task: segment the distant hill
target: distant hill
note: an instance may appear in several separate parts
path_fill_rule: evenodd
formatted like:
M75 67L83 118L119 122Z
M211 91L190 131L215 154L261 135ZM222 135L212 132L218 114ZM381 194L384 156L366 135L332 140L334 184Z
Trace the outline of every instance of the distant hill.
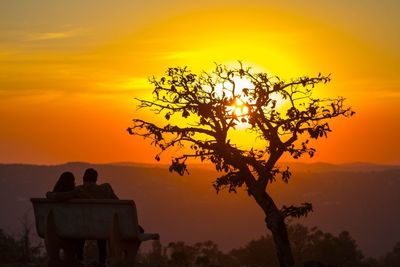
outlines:
M32 216L32 209L29 201L30 197L41 197L50 190L61 173L68 170L74 173L79 184L85 168L92 167L98 169L100 182L110 182L120 198L135 199L138 209L140 222L148 232L160 232L163 243L180 240L190 243L211 239L218 243L224 251L244 245L249 240L266 234L263 215L252 199L243 191L236 194L222 193L216 194L211 184L217 173L210 168L201 168L197 165L190 171L190 175L181 177L169 173L166 166L125 163L105 164L92 164L76 162L53 166L16 164L0 164L0 227L8 231L17 231L20 217L26 212ZM326 231L334 233L348 229L366 255L377 256L392 249L395 243L400 240L400 166L389 166L363 163L336 165L321 163L312 164L290 163L293 175L288 185L278 181L272 187L272 193L280 206L284 204L299 204L306 201L314 203L314 212L300 222L310 226L317 226Z

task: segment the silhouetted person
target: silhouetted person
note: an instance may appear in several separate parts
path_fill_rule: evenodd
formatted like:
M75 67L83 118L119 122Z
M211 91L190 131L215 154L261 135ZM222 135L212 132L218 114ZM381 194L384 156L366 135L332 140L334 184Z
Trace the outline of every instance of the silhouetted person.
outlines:
M97 184L97 177L98 175L96 169L90 168L85 171L83 178L83 184L74 188L73 190L64 192L48 192L46 196L51 199L61 200L76 199L74 198L83 199L118 199L109 183Z
M96 169L90 168L85 171L83 178L83 184L74 188L74 189L70 191L66 191L48 192L46 196L50 199L62 200L75 199L75 198L82 199L118 199L109 183L97 184L97 177L98 175Z
M63 192L70 191L75 189L75 178L73 174L71 172L67 171L67 172L62 173L56 183L52 191L53 192Z
M67 171L62 173L56 183L52 191L53 193L68 192L69 192L75 189L75 178L72 172ZM73 261L77 259L82 260L82 256L80 259L80 255L83 255L81 251L81 241L79 240L63 240L63 249L68 261ZM60 261L60 258L58 258L58 261Z
M88 168L85 172L83 176L83 185L78 186L73 189L74 190L62 192L48 192L46 196L51 199L61 200L76 199L74 198L83 199L118 199L113 190L110 184L106 183L98 185L97 180L98 174L96 170L92 168ZM104 265L107 257L106 248L106 240L97 240L99 252L99 262ZM78 241L78 259L83 261L83 251L85 240Z

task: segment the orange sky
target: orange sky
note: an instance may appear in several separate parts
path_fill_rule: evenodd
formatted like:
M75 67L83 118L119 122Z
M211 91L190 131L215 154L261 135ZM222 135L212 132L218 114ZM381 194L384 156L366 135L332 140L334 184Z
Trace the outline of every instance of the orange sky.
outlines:
M115 2L95 0L74 2L53 0L25 2L17 1L0 1L0 162L9 163L14 162L51 164L69 161L82 161L103 163L121 161L154 162L153 151L148 142L139 138L128 136L125 130L134 116L158 120L149 113L136 111L134 97L149 97L151 89L146 79L153 75L160 76L168 66L187 65L194 71L210 70L215 62L228 64L240 60L285 78L322 73L332 73L333 83L316 88L317 93L323 96L344 96L357 113L352 119L338 119L332 124L333 132L329 138L319 141L317 154L312 160L336 163L362 161L395 164L400 164L398 135L399 131L400 69L400 20L398 14L400 2L396 1L326 1L283 1L279 4L268 1L216 1L206 0L189 4L184 0L164 1L121 1Z

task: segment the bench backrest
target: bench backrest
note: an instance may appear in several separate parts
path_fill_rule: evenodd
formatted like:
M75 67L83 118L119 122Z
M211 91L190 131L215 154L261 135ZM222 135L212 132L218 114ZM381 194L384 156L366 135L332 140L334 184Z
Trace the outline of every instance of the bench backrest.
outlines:
M137 237L138 231L138 223L136 207L134 201L130 200L80 199L76 199L63 202L40 198L32 198L31 201L33 203L37 232L40 237L44 238L46 226L47 217L52 210L57 234L60 238L77 239L109 239L113 222L114 214L118 214L119 228L123 238L130 239Z

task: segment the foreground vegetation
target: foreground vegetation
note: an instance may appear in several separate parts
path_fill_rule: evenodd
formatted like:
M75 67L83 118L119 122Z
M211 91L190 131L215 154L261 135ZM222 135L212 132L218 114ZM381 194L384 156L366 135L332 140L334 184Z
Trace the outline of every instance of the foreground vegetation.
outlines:
M228 253L223 253L213 241L200 242L190 245L180 241L164 245L157 241L153 241L151 249L147 252L143 252L138 255L138 261L142 267L194 267L217 266L226 267L253 266L272 267L279 266L275 253L272 236L268 235L250 241L241 248L234 249ZM336 235L321 230L316 227L309 228L299 224L293 224L288 227L288 231L294 256L298 266L313 266L317 262L323 263L327 266L366 267L391 267L400 266L400 241L396 244L392 250L378 259L366 258L359 249L356 242L351 236L349 232L344 231ZM18 235L9 235L0 228L0 266L44 266L46 256L41 245L31 243L29 230L25 229Z
M235 249L226 254L220 251L217 245L211 241L201 242L191 245L186 244L183 242L173 242L164 247L157 241L154 242L151 250L147 253L143 253L139 255L139 260L143 266L166 266L170 267L191 266L232 266L230 267L248 266L273 267L280 266L275 256L274 244L271 236L267 235L251 241L241 248ZM359 249L356 242L351 236L349 232L344 231L335 236L330 233L324 232L316 227L312 228L308 228L299 224L293 224L288 227L288 232L295 260L299 266L321 266L323 265L314 265L320 263L328 264L324 266L370 267L383 267L400 266L400 242L398 242L391 252L378 259L370 258L365 258Z
M0 266L41 266L41 263L45 262L46 256L43 250L43 246L40 244L32 244L30 237L31 232L29 228L25 228L17 235L12 235L7 233L2 229L0 229Z

